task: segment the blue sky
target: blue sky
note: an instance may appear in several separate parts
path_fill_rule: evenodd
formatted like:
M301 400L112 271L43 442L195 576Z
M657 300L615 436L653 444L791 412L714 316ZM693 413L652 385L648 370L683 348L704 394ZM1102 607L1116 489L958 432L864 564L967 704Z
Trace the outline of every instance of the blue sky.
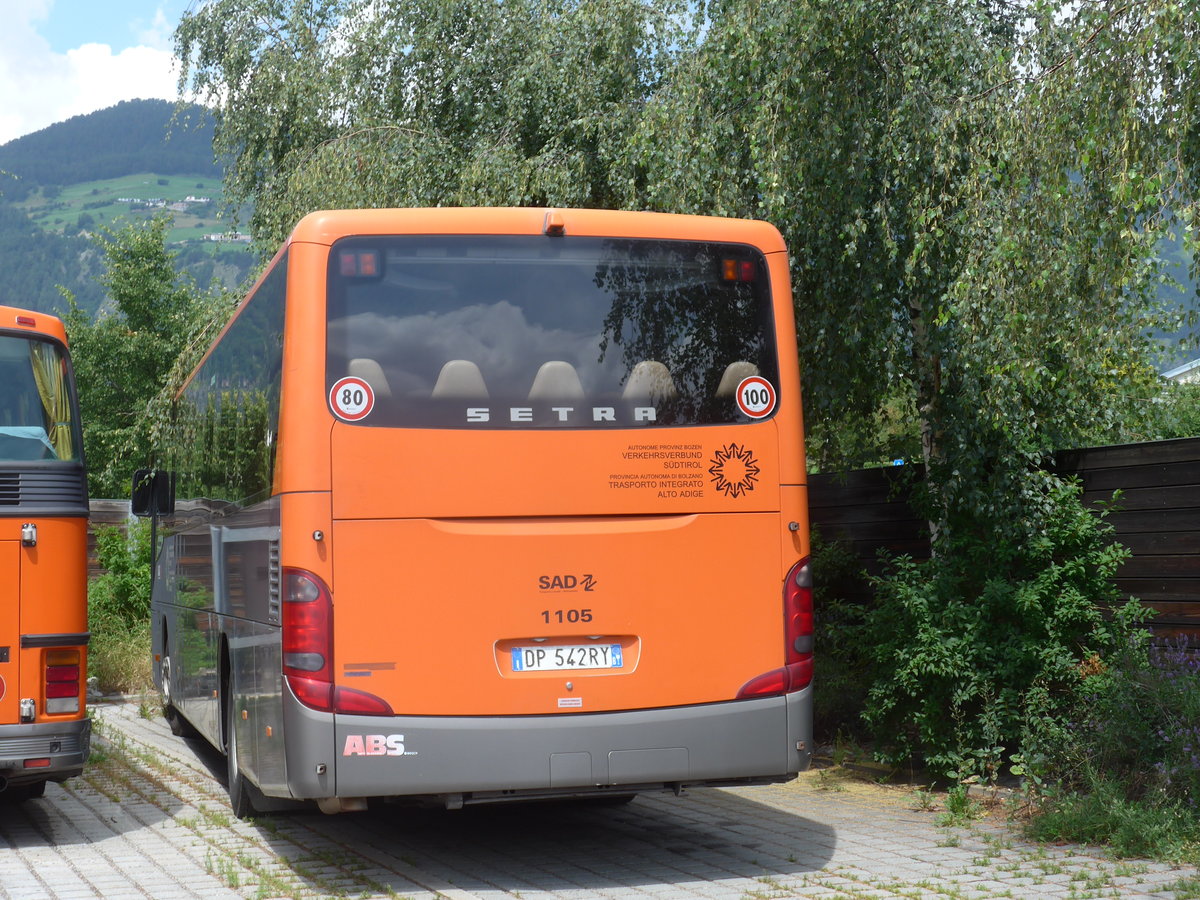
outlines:
M0 97L0 144L74 116L105 108L122 100L142 98L175 99L175 76L170 36L182 13L199 0L0 0Z

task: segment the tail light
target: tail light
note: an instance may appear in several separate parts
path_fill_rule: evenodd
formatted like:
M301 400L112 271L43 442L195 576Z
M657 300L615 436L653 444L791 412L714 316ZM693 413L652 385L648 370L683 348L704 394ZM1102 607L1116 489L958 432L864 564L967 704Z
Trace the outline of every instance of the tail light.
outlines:
M333 609L330 591L319 577L302 569L284 568L284 594L282 608L282 663L283 673L294 694L304 705L320 711L364 715L392 715L393 711L386 701L369 693L335 685L333 674Z
M811 683L813 671L813 634L812 579L808 558L797 562L789 572L784 584L785 666L755 677L741 687L737 694L738 699L756 698L789 693L800 690Z
M81 652L77 649L48 650L44 659L44 674L45 710L46 714L55 714L78 713L81 708Z

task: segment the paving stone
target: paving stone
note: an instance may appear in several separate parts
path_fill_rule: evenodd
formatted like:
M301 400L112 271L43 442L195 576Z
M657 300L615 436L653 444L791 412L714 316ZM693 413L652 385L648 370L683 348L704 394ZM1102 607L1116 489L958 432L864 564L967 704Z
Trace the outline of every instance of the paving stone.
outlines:
M330 817L306 812L245 823L232 819L220 780L224 765L216 752L172 736L163 721L138 717L136 702L98 708L98 744L115 732L144 753L87 773L61 786L51 785L45 798L0 811L0 897L17 900L119 898L230 900L236 898L410 897L416 900L676 900L769 900L791 898L935 897L950 900L1032 897L1061 900L1088 895L1125 898L1174 898L1169 888L1197 871L1153 863L1116 863L1085 847L1035 847L994 820L964 828L940 829L935 814L914 809L911 790L831 790L814 774L790 784L645 796L619 808L555 806L445 812L382 806L364 813Z

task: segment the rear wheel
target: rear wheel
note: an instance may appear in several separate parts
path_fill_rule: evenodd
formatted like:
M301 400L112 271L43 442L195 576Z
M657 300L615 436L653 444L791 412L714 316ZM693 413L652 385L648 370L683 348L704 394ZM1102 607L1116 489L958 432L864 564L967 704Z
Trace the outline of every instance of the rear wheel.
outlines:
M8 788L0 794L0 802L13 803L19 803L43 797L46 786L46 780L28 783Z
M253 815L255 811L250 792L251 788L245 777L241 772L237 759L237 730L235 724L235 703L226 696L225 709L226 746L228 791L233 814L237 817L243 819Z
M173 695L172 680L173 676L171 658L168 654L164 653L161 663L162 699L163 715L167 722L172 733L177 736L190 737L196 734L195 730L191 725L180 713L173 703Z

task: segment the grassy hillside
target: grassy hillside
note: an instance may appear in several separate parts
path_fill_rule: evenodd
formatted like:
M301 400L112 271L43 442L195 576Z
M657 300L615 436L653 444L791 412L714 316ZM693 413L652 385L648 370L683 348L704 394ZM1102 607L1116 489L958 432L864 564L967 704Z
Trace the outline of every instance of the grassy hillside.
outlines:
M211 248L216 246L207 236L226 235L231 229L231 222L218 217L221 201L221 183L219 179L200 175L163 176L152 173L140 173L121 177L80 183L59 188L42 188L14 206L24 211L32 222L44 232L71 235L104 225L111 226L121 220L146 218L166 212L172 216L175 225L168 238L171 243L197 243Z
M231 288L241 283L256 263L246 243L218 243L207 238L229 232L232 223L217 216L221 206L221 173L211 157L212 116L198 107L180 109L165 101L138 100L58 123L0 146L0 301L61 314L66 307L61 290L68 289L82 308L93 312L105 302L104 289L98 280L103 271L103 259L90 237L98 228L165 213L172 215L174 226L168 237L178 265L205 286L215 277Z

